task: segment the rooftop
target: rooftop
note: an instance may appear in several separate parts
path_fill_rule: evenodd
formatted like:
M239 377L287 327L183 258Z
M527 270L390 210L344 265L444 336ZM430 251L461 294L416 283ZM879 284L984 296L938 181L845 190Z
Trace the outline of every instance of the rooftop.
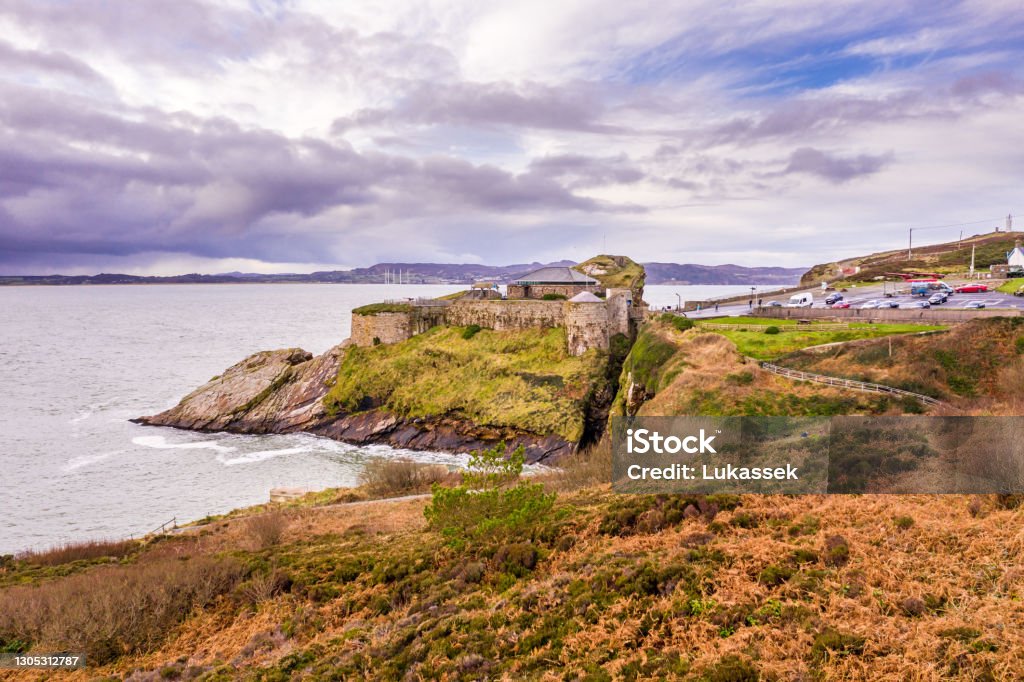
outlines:
M527 274L512 283L518 285L545 284L574 284L595 286L599 284L598 280L590 277L568 267L545 267Z

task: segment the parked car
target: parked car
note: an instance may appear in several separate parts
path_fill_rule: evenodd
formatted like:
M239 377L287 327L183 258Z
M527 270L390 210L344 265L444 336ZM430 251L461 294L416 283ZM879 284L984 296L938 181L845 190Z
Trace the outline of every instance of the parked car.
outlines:
M964 305L964 309L982 309L986 307L985 301L974 300L976 301L971 301Z
M923 300L919 300L915 301L910 301L903 304L898 307L908 309L926 309L931 307L930 302Z
M885 301L879 301L877 308L899 308L900 306L899 302L895 300L883 300Z
M928 303L932 305L936 305L944 303L948 300L948 296L943 293L935 293L928 299Z
M846 301L839 301L832 305L832 309L849 309L852 305Z
M837 292L828 295L825 299L825 305L833 305L838 302L843 300L844 298L842 294Z
M769 302L768 302L767 306L770 307L782 307L783 305L780 301L774 300Z
M1013 295L1019 297L1024 297L1024 286L1021 286L1015 291Z
M791 296L791 297L785 307L792 308L813 307L813 295L809 292L804 292Z
M984 284L975 283L958 286L953 290L957 293L982 293L988 291L988 286Z
M860 305L860 309L875 309L880 307L880 302L876 300L869 300Z

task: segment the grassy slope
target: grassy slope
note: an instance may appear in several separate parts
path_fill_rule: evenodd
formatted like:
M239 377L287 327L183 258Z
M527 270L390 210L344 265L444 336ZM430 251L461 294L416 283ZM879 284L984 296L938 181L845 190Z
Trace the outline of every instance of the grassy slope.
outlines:
M867 324L853 325L847 330L831 331L800 331L788 332L772 335L757 331L738 331L726 330L713 332L726 337L736 345L740 353L761 360L771 360L781 356L810 346L903 334L943 330L944 326L913 324Z
M1024 320L1017 318L987 318L952 327L949 332L940 335L917 337L897 337L893 339L891 356L887 340L839 347L828 353L797 352L780 360L780 364L807 371L891 385L943 399L972 412L1016 413L1020 382L1024 375Z
M398 679L412 671L413 679L552 679L629 680L658 678L703 680L810 679L918 679L929 675L989 679L1018 679L1024 672L1022 631L1013 625L1024 619L1024 575L1006 553L1019 557L1022 510L1001 510L984 501L969 514L967 497L819 496L747 496L692 519L681 516L675 500L616 496L602 489L563 494L533 547L540 553L533 570L484 556L470 561L444 548L439 537L423 527L422 501L292 511L282 544L250 550L243 518L213 525L203 533L166 540L149 551L185 557L226 554L243 566L249 577L219 601L190 615L150 653L133 654L89 671L89 678L149 669L164 678L237 679ZM278 579L275 589L258 590L259 576L273 570Z
M636 384L633 393L641 386L648 399L641 407L630 406L629 413L648 415L706 414L711 415L813 415L883 413L918 408L883 396L844 391L817 384L799 383L765 372L738 352L736 346L725 334L750 336L774 340L789 336L795 337L792 342L819 343L826 332L804 334L791 332L774 335L752 332L722 334L695 330L680 332L664 324L654 323L645 326L625 363L619 393L612 414L622 414L627 410L625 396L629 391L630 382Z
M973 245L976 269L986 270L992 264L1005 263L1006 253L1013 248L1015 239L1020 237L1020 233L1003 233L976 235L960 242L951 242L914 248L913 259L908 261L904 249L877 253L866 256L846 259L839 263L844 267L861 266L861 272L850 278L854 280L867 280L888 272L900 272L906 270L925 270L943 273L965 272L969 268ZM806 284L815 284L822 279L831 280L835 278L834 272L829 274L836 264L818 264L805 274L801 281Z
M1024 279L1020 278L1014 278L1006 281L997 288L998 291L1008 294L1013 294L1022 286L1024 286Z
M509 427L541 435L555 434L574 442L582 436L585 398L602 379L607 358L594 350L577 358L566 354L564 330L557 329L498 332L483 329L469 339L463 338L464 328L438 327L399 344L349 349L341 366L336 382L325 399L328 408L352 412L378 406L405 417L459 416L482 426Z

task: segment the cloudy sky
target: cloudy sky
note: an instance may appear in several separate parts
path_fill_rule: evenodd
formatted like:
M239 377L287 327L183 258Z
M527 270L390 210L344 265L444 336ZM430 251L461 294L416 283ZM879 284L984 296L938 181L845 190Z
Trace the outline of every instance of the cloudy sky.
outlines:
M968 234L990 230L1015 208L1024 215L1024 15L1020 1L822 2L779 0L743 3L519 0L505 3L471 1L195 0L4 0L0 5L0 273L295 271L365 265L384 260L504 263L586 257L605 249L642 260L796 266L906 243L907 227L964 224ZM918 233L922 241L957 237L958 226Z

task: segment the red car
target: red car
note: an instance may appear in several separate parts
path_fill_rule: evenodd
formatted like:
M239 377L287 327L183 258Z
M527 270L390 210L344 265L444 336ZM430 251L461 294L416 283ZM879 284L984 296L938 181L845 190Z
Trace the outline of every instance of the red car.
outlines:
M980 293L989 291L987 285L983 284L966 284L955 288L954 291L957 293Z
M840 301L831 306L832 309L847 309L851 307L850 303L847 301Z

